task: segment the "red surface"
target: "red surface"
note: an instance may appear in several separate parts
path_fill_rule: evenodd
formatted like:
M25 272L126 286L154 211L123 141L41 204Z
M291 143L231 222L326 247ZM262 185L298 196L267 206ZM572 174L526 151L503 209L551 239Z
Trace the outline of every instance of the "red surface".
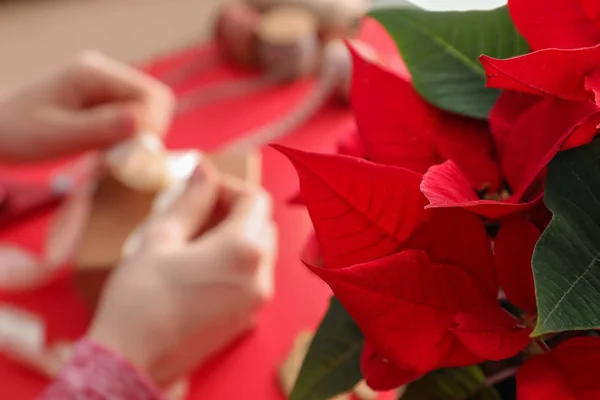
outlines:
M299 255L311 231L311 226L306 212L302 207L286 205L286 201L298 191L297 179L290 163L281 155L268 148L263 151L263 183L275 198L275 217L280 229L280 249L277 270L277 292L274 300L265 308L258 328L197 372L193 377L190 399L228 400L242 397L247 399L274 400L282 399L276 380L276 371L299 331L316 326L324 311L329 293L327 286L309 272L299 261ZM312 82L307 81L284 87L279 87L205 106L177 119L167 140L168 147L210 149L253 128L260 126L291 109L312 88ZM17 295L0 292L0 301L11 303L38 313L47 322L49 342L62 338L75 339L84 333L89 319L88 313L74 291L69 278L69 268L65 268L46 286L35 291ZM335 151L338 140L355 129L353 118L349 110L338 104L331 104L316 117L292 135L283 139L281 143L291 147L322 152ZM47 384L45 380L0 357L0 399L31 400ZM51 211L44 211L0 233L0 241L21 244L37 253L41 251ZM177 92L210 83L239 79L249 74L223 66L204 71L186 80ZM378 25L368 22L361 37L374 46L384 55L397 58L395 46ZM163 71L198 56L198 49L156 62L149 69L154 72ZM48 165L44 170L33 169L17 171L27 177L38 177L49 172ZM214 49L207 45L201 52L214 57Z

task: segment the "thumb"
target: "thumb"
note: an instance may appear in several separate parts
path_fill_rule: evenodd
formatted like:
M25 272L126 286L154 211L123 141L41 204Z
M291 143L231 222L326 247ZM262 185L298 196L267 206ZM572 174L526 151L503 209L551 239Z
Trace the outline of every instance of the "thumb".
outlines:
M229 213L219 225L196 240L190 248L192 252L198 251L202 253L209 246L214 261L213 265L232 265L256 267L265 254L271 252L273 247L270 234L267 230L272 224L271 219L272 209L271 200L267 193L259 189L245 189L235 194Z
M53 142L65 146L59 151L63 153L71 153L107 147L134 135L137 129L137 114L134 106L124 103L110 103L86 109L81 109L67 112L57 118Z

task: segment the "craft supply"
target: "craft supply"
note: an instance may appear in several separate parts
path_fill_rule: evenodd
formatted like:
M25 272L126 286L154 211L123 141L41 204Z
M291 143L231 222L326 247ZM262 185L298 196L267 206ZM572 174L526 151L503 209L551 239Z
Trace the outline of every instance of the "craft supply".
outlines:
M310 0L312 6L319 18L319 33L325 40L336 39L350 39L355 37L358 33L360 29L363 16L368 12L370 0Z
M268 68L275 64L270 61L272 51L283 56L288 67L295 66L289 57L282 53L282 44L296 57L308 65L299 65L296 72L300 71L300 76L310 69L312 53L310 47L319 47L328 41L334 39L351 39L357 34L363 17L368 9L369 0L236 0L227 2L221 7L216 20L214 31L216 41L223 59L241 67L252 67L261 64L261 53L267 53L264 60ZM161 78L164 82L172 86L182 82L185 78L219 63L218 59L209 56L163 74ZM260 46L261 41L267 44L266 52ZM277 43L283 39L286 43Z
M318 81L314 89L294 110L278 120L247 134L224 147L222 151L233 153L243 153L253 148L276 140L298 128L316 114L333 95L343 98L349 97L352 70L350 53L345 43L339 40L329 41L325 48ZM369 48L361 43L364 52Z
M241 0L227 1L219 10L213 30L216 47L217 51L198 54L194 59L172 69L158 74L157 78L169 86L174 87L178 86L192 76L196 76L227 63L231 63L238 67L252 67L257 65L256 40L256 34L262 15L245 1Z
M200 75L222 66L222 61L219 57L215 57L215 52L206 52L207 54L196 55L195 59L183 63L177 67L157 74L154 77L172 88L175 88L184 83L191 77Z
M254 76L241 81L224 84L217 84L187 93L180 99L177 109L177 114L182 114L206 104L236 95L244 95L264 89L269 86L289 82L314 73L319 61L321 53L321 45L317 36L316 21L312 14L303 9L295 7L284 7L275 9L264 15L253 30L252 41L239 42L239 49L234 51L252 51L252 62L261 67L262 73L259 77ZM236 21L223 20L220 35L233 38L235 34L241 36L250 34L245 28L239 31L232 27L229 31L225 31L228 22L232 24ZM245 7L233 2L232 7L236 9ZM225 42L221 46L233 45Z
M236 81L225 83L216 83L198 90L191 91L180 98L177 104L176 114L181 115L198 108L204 105L213 103L231 97L235 95L240 96L244 96L264 89L270 85L276 84L280 81L277 76L266 74L256 77L248 78L241 81Z
M260 13L245 1L236 1L226 3L222 8L217 20L215 31L215 37L222 55L227 60L233 61L236 65L244 67L253 66L257 64L257 31L262 17Z
M283 81L292 81L314 72L318 63L319 51L319 40L317 34L317 20L309 11L299 7L277 7L265 14L258 28L258 56L261 64L266 74L274 75Z
M224 60L232 62L239 67L259 67L262 71L261 76L223 84L216 84L189 92L180 100L177 110L178 115L186 113L198 107L236 95L242 96L264 89L269 86L297 80L315 72L322 61L327 43L334 39L351 39L357 32L361 21L368 7L368 0L238 0L224 4L219 12L214 32L217 43ZM218 63L214 58L199 60L183 68L169 71L162 79L172 86L190 76L193 71L201 71L202 64L208 65Z
M366 0L247 0L250 5L263 12L276 7L283 6L297 6L302 7L312 12L317 19L319 31L325 39L339 38L350 38L357 34L361 19L368 9L370 1Z
M250 132L239 139L223 147L222 151L227 152L244 153L250 149L270 142L280 138L298 128L316 114L332 96L342 99L345 103L349 103L352 74L352 62L350 53L346 43L341 40L332 40L327 43L323 49L317 83L313 90L298 106L281 118L267 125ZM279 82L282 77L290 77L294 70L284 67L280 70L274 69L272 73L259 78L251 79L244 83L254 90ZM380 61L375 51L363 42L354 40L350 42L353 48L366 58L372 61ZM178 109L179 113L196 108L200 99L188 95L183 98L179 104ZM201 92L192 96L202 96Z
M323 63L328 44L332 39L341 38L347 39L353 36L348 30L335 28L339 33L334 34L332 28L325 34L320 33L320 16L331 15L326 20L337 25L339 20L347 21L346 15L351 15L360 21L366 9L366 0L352 0L348 3L335 0L328 0L317 3L313 1L265 1L250 2L238 1L226 4L222 9L215 31L221 50L232 60L238 60L237 64L244 66L253 65L259 66L262 72L260 76L225 84L217 84L187 93L179 102L177 113L182 114L203 105L236 95L246 95L272 85L295 81L318 71L318 66Z

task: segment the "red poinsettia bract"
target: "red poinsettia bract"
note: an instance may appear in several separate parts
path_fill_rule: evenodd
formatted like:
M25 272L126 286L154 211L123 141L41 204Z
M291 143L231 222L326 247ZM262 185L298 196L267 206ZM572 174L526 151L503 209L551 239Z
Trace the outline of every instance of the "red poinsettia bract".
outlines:
M429 167L448 159L454 160L464 172L470 184L478 190L488 189L497 190L500 185L500 178L497 165L494 159L493 144L487 123L449 113L438 109L426 102L415 90L409 77L363 57L358 52L353 51L353 72L351 101L365 155L370 160L377 163L403 167L422 173ZM350 153L358 147L354 146L344 146L345 153Z
M597 127L600 122L600 108L595 102L596 93L600 88L600 46L585 49L571 50L548 49L505 60L482 56L481 61L488 73L488 87L506 89L491 112L490 121L503 176L510 191L496 199L482 199L469 183L462 168L453 160L429 169L423 180L422 189L430 201L429 207L462 207L490 219L498 219L513 214L530 210L541 201L542 192L539 184L548 163L561 150L578 146L590 142L597 133Z
M520 142L532 161L523 160L520 165L515 165L510 174L517 174L518 168L528 168L526 183L530 182L541 167L549 162L558 151L583 145L591 141L597 132L597 127L600 122L600 109L597 98L600 91L600 46L570 50L548 49L504 60L496 59L482 55L481 60L488 76L487 87L516 91L539 96L541 100L527 109L519 119L515 128L518 133L513 140Z
M294 165L298 173L302 195L312 220L324 263L324 267L308 266L327 283L360 327L368 344L363 360L363 370L368 382L380 390L398 385L398 377L415 377L440 367L471 365L486 359L502 359L515 355L529 343L529 330L516 319L501 309L496 300L498 288L494 271L490 243L480 217L460 209L425 210L426 199L419 190L422 175L407 169L374 163L350 156L313 154L276 146Z
M520 32L534 49L555 48L561 48L570 49L593 46L600 42L600 3L596 0L509 0L508 5L513 21Z
M579 337L564 342L551 352L530 358L520 369L517 375L517 396L519 400L600 400L600 381L598 377L600 353L600 337Z
M537 227L522 215L516 215L504 220L494 242L494 263L499 284L503 289L507 299L514 305L530 314L536 313L536 302L534 282L531 264L531 260L534 248L541 234Z

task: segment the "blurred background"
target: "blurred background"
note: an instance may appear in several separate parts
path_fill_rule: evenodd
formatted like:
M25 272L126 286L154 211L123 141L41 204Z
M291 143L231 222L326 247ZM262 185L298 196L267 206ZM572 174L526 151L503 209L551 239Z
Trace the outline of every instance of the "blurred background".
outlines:
M218 5L228 0L5 0L0 2L0 85L24 76L30 75L67 59L76 52L87 49L97 49L116 59L133 62L140 62L159 55L165 54L209 38L210 23ZM438 10L457 9L492 8L504 4L506 0L413 0L421 7ZM389 0L374 0L374 3L384 3Z

